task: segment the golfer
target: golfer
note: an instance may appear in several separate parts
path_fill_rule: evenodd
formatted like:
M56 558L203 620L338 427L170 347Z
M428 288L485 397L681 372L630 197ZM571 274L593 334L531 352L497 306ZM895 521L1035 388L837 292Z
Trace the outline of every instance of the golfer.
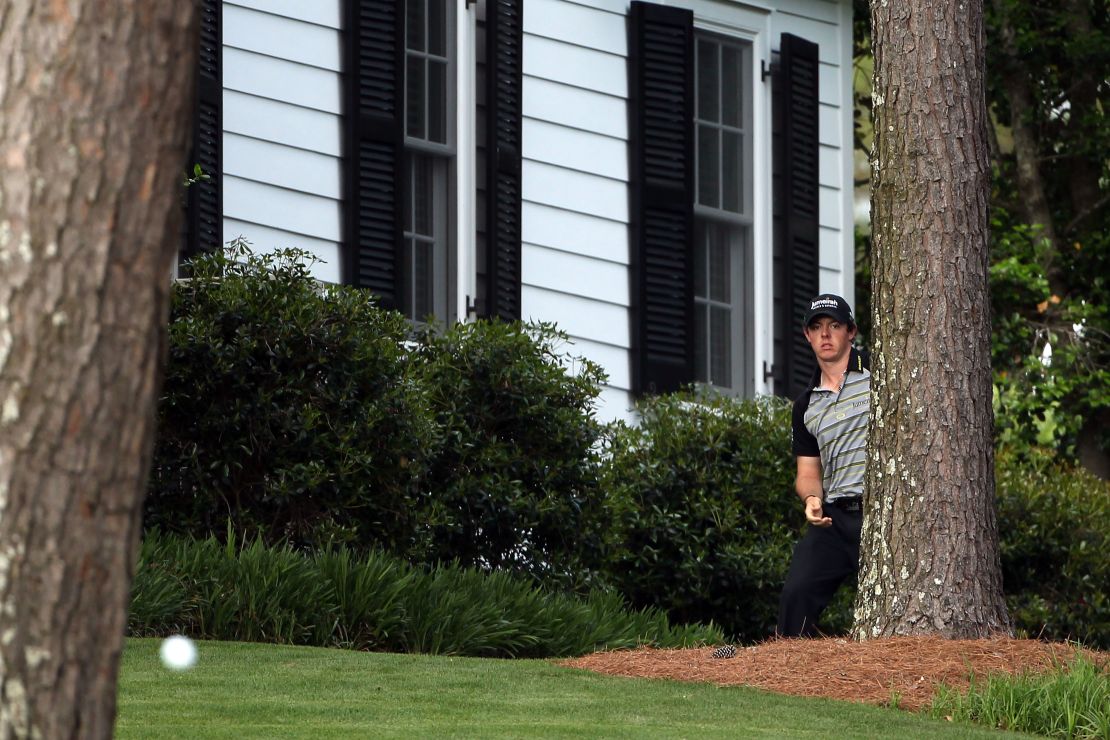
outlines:
M777 633L789 637L817 635L817 619L842 583L858 571L862 514L862 502L870 396L870 373L863 358L852 344L858 330L850 307L842 297L825 293L813 299L805 316L803 332L813 350L818 364L808 387L793 403L792 450L796 460L795 491L803 503L809 527L796 547L781 598Z

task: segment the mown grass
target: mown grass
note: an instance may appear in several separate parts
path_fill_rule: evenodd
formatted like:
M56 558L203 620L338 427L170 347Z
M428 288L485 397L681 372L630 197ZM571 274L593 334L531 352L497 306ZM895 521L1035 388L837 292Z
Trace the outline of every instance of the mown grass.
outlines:
M806 700L737 687L724 688L670 681L613 678L560 667L541 660L503 660L360 652L332 649L202 641L198 666L186 673L172 673L158 662L156 639L129 639L125 650L120 683L117 735L122 738L207 738L498 737L899 738L1000 738L1012 735L893 710L826 700Z
M1073 663L1059 666L1049 674L1027 674L1016 676L1000 674L974 680L966 693L943 686L933 703L932 713L939 717L949 716L958 721L1034 733L1055 738L1075 738L1079 740L1104 740L1110 738L1110 672L1079 656Z

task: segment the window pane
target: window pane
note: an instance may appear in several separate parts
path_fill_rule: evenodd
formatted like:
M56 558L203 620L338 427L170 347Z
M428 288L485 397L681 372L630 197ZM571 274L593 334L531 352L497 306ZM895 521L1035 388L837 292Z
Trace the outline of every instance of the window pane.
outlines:
M697 223L694 246L694 296L701 298L708 298L708 284L707 277L709 261L708 256L709 248L707 241L709 234L701 223Z
M428 52L445 57L447 53L447 15L446 0L428 0Z
M428 236L434 235L433 224L434 201L432 161L430 157L412 155L411 179L412 185L412 198L411 209L414 215L413 231L417 234Z
M413 270L414 313L412 317L417 320L422 320L434 313L433 293L434 289L434 267L433 262L434 246L432 242L419 241L415 243Z
M697 43L697 117L702 120L719 122L719 108L718 104L719 82L718 45L712 42L700 39Z
M725 45L722 49L722 122L726 125L741 128L742 100L742 78L741 74L742 54L740 49Z
M708 307L698 302L694 307L695 341L695 380L702 382L710 382L708 367L707 315Z
M406 0L406 16L407 36L406 45L408 49L423 51L425 47L425 0Z
M710 229L711 238L709 247L710 255L710 284L711 288L710 299L725 303L731 303L731 252L727 229L720 227Z
M428 65L428 109L427 113L428 121L428 140L440 143L447 143L447 98L446 87L447 63L429 60Z
M721 166L723 178L722 187L723 201L721 208L737 213L743 213L742 203L743 191L742 175L743 167L741 143L742 139L740 134L728 131L723 131L723 157Z
M718 183L719 179L718 169L720 152L718 140L720 135L716 128L705 126L698 126L698 160L697 165L698 197L697 202L703 205L713 207L719 207Z
M710 345L711 381L714 385L726 388L731 387L732 383L731 376L730 309L715 307L710 307Z
M406 83L406 132L409 137L424 139L426 135L426 129L424 117L426 104L425 99L425 81L424 76L425 64L423 58L410 56L407 60Z

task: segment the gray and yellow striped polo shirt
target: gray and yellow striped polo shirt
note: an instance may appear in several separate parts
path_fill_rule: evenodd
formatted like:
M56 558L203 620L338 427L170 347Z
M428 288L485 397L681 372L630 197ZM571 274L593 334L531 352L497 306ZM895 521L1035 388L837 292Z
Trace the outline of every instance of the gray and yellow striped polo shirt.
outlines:
M793 451L796 456L821 457L821 462L825 500L832 501L841 498L862 496L866 461L867 426L869 417L871 376L862 356L853 348L850 354L847 374L839 392L816 387L803 392L793 404ZM811 387L820 384L820 369L811 381Z

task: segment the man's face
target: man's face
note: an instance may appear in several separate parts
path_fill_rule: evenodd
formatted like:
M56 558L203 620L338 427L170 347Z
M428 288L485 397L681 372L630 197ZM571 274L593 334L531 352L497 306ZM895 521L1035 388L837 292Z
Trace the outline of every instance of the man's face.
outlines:
M818 316L805 328L804 333L818 359L827 362L835 362L846 358L851 348L851 344L856 334L856 326L850 327L829 316Z

